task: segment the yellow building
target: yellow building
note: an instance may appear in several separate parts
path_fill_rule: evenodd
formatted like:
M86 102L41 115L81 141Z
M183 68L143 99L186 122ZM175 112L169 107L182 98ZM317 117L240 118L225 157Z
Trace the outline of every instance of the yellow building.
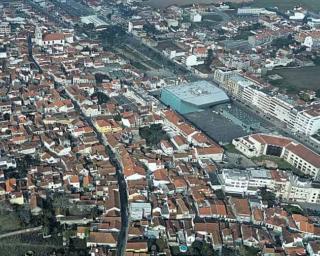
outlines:
M112 131L111 123L106 120L102 119L99 119L95 121L96 123L96 127L99 132L104 133L108 133Z

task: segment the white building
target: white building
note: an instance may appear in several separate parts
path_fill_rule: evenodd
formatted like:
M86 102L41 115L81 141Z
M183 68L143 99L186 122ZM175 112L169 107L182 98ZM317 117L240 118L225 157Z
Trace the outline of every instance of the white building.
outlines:
M11 168L16 168L16 163L15 159L11 159L6 157L2 157L1 159L0 157L0 168L8 169Z
M173 146L167 141L166 140L163 140L160 142L160 146L163 152L168 155L172 155L174 150L173 151Z
M238 8L237 13L239 15L276 15L276 13L274 12L269 11L264 8L255 8L246 7L242 8Z
M270 103L270 109L269 114L274 117L288 125L288 127L292 128L295 122L296 116L297 111L294 108L294 106L284 99L279 95L272 97Z
M312 105L305 110L298 112L295 122L293 130L308 136L317 133L320 128L320 104L314 104L316 105Z
M312 18L311 17L308 21L308 25L312 27L313 28L320 28L320 19Z
M280 197L284 200L293 202L320 203L320 186L315 186L312 181L301 180L293 174L278 170L256 169L236 170L224 169L218 177L224 192L245 195L254 195L261 188L266 187L268 190L273 192L278 197Z
M303 145L298 143L292 142L285 149L284 155L283 156L284 160L285 160L295 167L300 170L305 174L309 175L313 177L317 177L319 176L320 166L320 155L317 154Z
M130 219L134 221L136 220L149 219L151 216L152 211L150 203L141 203L133 202L129 204Z
M256 134L252 135L246 136L234 139L232 143L235 147L238 150L248 157L252 157L266 155L274 156L282 158L305 174L309 175L315 178L319 177L320 167L320 155L314 152L308 148L301 144L296 142L289 138L279 136L263 134Z
M11 27L9 22L1 22L0 25L0 34L2 35L6 35L11 33Z
M195 55L190 55L186 57L185 60L185 65L189 67L194 66L196 66L204 63L204 61L198 60L197 56Z
M104 21L97 17L97 15L91 15L89 16L82 16L81 18L81 22L85 24L93 24L95 28L99 30L99 28L103 28L107 26L108 24Z
M36 28L34 41L36 45L43 46L48 46L59 45L64 46L66 42L65 37L66 36L62 33L52 33L43 35L41 28L37 27Z
M191 13L190 14L190 18L191 22L201 22L202 20L202 15L198 13L194 12L193 12Z
M289 18L291 20L297 21L301 21L305 18L305 14L300 12L295 12L293 16L292 14Z
M266 93L262 91L262 86L255 82L232 71L228 71L216 70L214 74L214 78L220 85L224 89L233 97L243 102L256 108L268 116L272 116L285 124L290 129L294 132L297 132L307 136L310 136L316 133L320 130L320 103L313 104L299 111L289 98L280 94L273 95L270 93Z
M234 72L230 70L224 70L216 69L214 72L214 80L218 83L224 85L231 77L232 76L234 75Z
M143 29L145 22L141 20L132 20L134 21L129 21L128 26L128 32L131 33L134 31L139 30L139 31L143 30Z
M223 191L227 193L246 194L256 194L258 189L264 187L273 188L274 186L270 170L262 169L248 169L244 170L228 169L223 169L221 174L219 175L219 179L221 183Z
M283 199L285 199L289 201L298 202L317 203L317 205L320 201L320 190L319 186L315 186L311 181L306 181L298 180L300 179L296 176L292 176L290 180L290 185L288 188L287 192L283 194Z

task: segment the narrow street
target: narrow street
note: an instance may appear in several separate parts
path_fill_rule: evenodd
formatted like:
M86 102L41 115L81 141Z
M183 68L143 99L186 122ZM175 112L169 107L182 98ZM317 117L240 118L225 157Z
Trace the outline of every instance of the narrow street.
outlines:
M71 95L69 95L67 91L63 85L59 84L58 87L63 87L65 92L63 95L72 100L73 103L76 109L81 116L91 127L96 133L99 141L103 146L104 144L105 149L109 156L111 163L116 167L118 183L120 200L121 224L121 229L119 233L117 245L117 255L120 256L125 255L127 241L128 237L129 219L128 200L127 187L125 179L122 170L122 166L110 148L107 142L105 137L102 133L97 130L91 118L85 116L79 105L76 101L72 99Z

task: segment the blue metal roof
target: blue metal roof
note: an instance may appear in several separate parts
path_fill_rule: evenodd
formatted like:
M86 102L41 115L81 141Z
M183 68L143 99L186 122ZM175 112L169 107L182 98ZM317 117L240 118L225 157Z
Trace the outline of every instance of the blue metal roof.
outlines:
M180 84L182 85L168 87L164 89L168 91L183 101L200 107L201 106L212 105L221 103L229 101L229 98L225 92L212 83L204 80L191 83Z

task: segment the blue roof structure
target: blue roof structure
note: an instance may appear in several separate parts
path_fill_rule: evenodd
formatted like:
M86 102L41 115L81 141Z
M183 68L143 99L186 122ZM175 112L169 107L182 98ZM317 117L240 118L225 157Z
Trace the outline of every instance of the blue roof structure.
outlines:
M204 80L191 83L187 83L176 86L167 87L162 90L161 96L161 100L167 105L169 105L182 114L198 111L207 107L224 103L229 102L229 98L225 92L214 84Z

